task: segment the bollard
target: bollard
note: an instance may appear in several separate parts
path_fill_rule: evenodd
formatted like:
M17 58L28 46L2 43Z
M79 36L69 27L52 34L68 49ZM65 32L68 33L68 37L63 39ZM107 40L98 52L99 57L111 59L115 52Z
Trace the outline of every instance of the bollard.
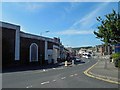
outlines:
M111 63L115 62L114 61L114 59L112 59Z
M67 66L67 61L65 61L65 66Z

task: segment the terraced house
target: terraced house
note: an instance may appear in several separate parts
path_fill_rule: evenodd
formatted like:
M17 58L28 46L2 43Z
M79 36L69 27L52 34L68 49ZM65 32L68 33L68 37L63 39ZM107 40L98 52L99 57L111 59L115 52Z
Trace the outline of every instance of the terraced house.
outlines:
M3 68L6 67L14 66L19 65L23 65L36 64L41 65L46 64L57 63L57 61L60 57L60 39L58 38L51 38L40 36L34 35L29 33L21 32L20 30L20 26L18 25L14 25L9 23L1 22L0 23L0 27L2 31L2 62Z

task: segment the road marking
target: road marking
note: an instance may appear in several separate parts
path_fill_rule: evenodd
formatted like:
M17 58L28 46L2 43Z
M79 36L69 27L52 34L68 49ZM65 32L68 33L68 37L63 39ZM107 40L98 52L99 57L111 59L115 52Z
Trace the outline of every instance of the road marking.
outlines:
M55 69L57 68L52 68Z
M31 85L32 86L28 86L25 88L31 88L33 86Z
M98 62L96 63L86 70L85 69L84 74L88 76L96 79L105 81L110 83L119 84L120 84L120 82L114 81L107 79L105 79L101 77L95 76L89 73L89 72L94 66L98 64Z
M42 85L50 83L49 81L45 81L47 82L42 82L41 85Z
M89 62L88 60L85 64L89 63Z
M76 76L79 74L74 74Z
M75 75L70 75L70 77L73 77Z
M56 68L57 70L64 69L63 67L59 68Z
M63 77L60 79L65 79L67 77Z
M44 68L43 71L46 71Z
M84 64L80 64L78 65L82 65Z
M56 80L53 80L54 83Z

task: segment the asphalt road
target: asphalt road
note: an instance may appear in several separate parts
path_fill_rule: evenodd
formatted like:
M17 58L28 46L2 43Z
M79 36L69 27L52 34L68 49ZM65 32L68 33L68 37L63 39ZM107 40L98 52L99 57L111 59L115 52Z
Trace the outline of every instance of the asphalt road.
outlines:
M106 82L92 78L89 77L85 75L84 74L83 72L91 66L97 62L97 60L91 59L84 59L85 63L82 63L78 65L76 65L72 67L63 67L55 68L44 70L37 70L29 71L17 72L7 73L3 73L2 78L2 88L118 88L118 86L119 85Z

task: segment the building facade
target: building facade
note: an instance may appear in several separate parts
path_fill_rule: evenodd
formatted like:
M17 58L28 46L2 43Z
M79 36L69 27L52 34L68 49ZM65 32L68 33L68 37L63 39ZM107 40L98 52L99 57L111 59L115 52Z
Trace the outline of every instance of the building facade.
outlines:
M113 48L111 45L105 46L107 45L97 45L96 48L96 52L100 52L101 55L108 55L112 54Z
M39 64L37 65L49 64L53 63L53 64L57 63L57 61L60 57L60 39L58 38L51 38L40 36L35 35L23 32L20 31L20 26L18 25L14 25L9 23L1 22L0 23L0 27L2 31L2 63L3 67L6 67L20 65Z

